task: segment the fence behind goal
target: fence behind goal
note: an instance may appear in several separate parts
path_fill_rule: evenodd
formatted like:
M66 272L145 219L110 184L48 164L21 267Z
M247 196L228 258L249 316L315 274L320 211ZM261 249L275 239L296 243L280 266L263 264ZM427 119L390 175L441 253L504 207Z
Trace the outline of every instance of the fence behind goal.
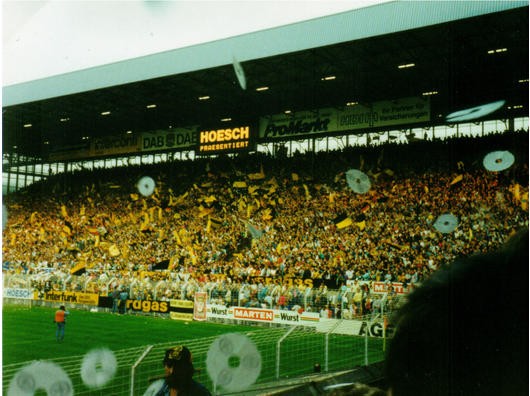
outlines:
M384 339L379 337L359 336L348 334L348 321L337 321L331 328L323 329L302 326L290 327L281 326L258 329L251 327L245 335L256 347L261 358L261 370L255 384L262 384L286 378L295 378L313 373L315 364L320 365L322 372L329 372L347 370L381 361L384 357ZM166 343L113 351L117 359L118 369L113 379L105 386L96 390L87 388L83 383L80 372L83 356L49 360L61 367L72 381L75 395L144 395L152 382L164 375L162 360L165 350L177 344L177 342ZM217 337L210 337L186 341L186 345L192 350L194 366L198 369L195 379L207 386L213 394L226 395L230 394L213 382L208 373L206 362L208 352ZM3 366L3 384L4 394L8 395L9 386L15 375L29 362ZM238 360L227 357L226 362L227 368L232 368L237 372Z

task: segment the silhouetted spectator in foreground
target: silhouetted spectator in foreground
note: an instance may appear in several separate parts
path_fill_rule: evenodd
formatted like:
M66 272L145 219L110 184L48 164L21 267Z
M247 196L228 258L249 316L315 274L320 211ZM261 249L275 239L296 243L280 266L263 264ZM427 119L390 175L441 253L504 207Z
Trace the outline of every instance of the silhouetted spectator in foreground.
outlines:
M528 395L528 271L529 259L528 228L514 236L498 251L457 260L448 267L441 269L411 294L408 301L398 312L395 335L390 344L386 364L387 378L391 396L446 396L451 395L474 396L509 396Z

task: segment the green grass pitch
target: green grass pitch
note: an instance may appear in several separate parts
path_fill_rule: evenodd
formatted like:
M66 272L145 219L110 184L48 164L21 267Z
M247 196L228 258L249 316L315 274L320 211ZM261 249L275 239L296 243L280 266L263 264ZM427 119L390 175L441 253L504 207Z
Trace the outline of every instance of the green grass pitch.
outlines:
M52 322L56 308L12 306L3 305L2 329L3 389L7 388L9 380L24 363L35 360L48 360L57 362L62 366L68 361L69 369L65 369L72 380L76 395L113 395L128 394L130 368L145 346L161 344L155 347L142 365L138 366L138 379L135 386L141 396L147 385L147 378L163 373L161 362L164 349L173 344L191 345L196 367L202 368L196 378L211 390L214 386L205 369L205 361L209 343L222 334L234 332L246 332L255 343L262 357L262 368L257 383L273 381L275 377L276 342L285 332L286 328L267 328L244 325L235 325L201 322L185 322L172 320L168 318L138 315L117 315L71 309L67 322L64 342L58 344L55 339L56 325ZM121 351L136 349L130 358L119 357L120 367L117 374L122 384L96 392L87 390L83 385L79 375L79 362L72 364L72 357L81 357L93 348L107 348L119 355ZM323 333L295 332L282 345L280 370L282 378L310 374L315 362L322 363L324 337ZM364 364L364 337L329 335L329 370L343 370ZM370 338L369 349L369 364L383 359L382 340ZM206 343L199 343L202 338ZM14 369L8 372L10 366Z
M92 348L105 347L114 351L118 350L146 345L173 342L179 342L185 344L186 340L215 336L229 332L249 331L249 326L236 326L196 322L183 322L157 317L134 315L115 315L108 313L97 313L81 310L69 309L70 313L67 320L64 343L58 344L55 339L56 326L53 321L56 308L8 306L3 306L2 330L3 346L2 353L3 365L41 359L53 359L78 355L82 355Z

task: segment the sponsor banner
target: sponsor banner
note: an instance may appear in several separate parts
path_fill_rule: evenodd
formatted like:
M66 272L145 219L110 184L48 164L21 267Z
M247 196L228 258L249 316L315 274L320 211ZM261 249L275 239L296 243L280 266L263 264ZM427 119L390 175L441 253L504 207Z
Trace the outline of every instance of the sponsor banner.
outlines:
M181 300L171 299L170 302L170 307L176 308L193 309L194 305L194 302L189 300Z
M174 312L170 312L170 318L173 320L192 321L193 319L193 313L188 313Z
M367 335L370 337L375 337L379 338L386 337L392 337L394 330L394 325L387 324L385 330L385 322L381 320L376 320L378 321L373 321L369 322L365 321L354 321L360 324L359 329L357 334L361 336Z
M173 299L169 301L170 307L170 318L176 320L192 321L194 313L194 302L187 300L179 300Z
M279 114L260 118L259 129L259 138L267 140L272 139L287 139L291 136L314 134L322 134L333 130L331 127L332 122L336 117L336 109L321 109L314 111L305 111L297 112L293 115Z
M380 101L366 104L360 104L342 109L330 108L298 112L293 115L279 114L260 118L259 127L259 136L260 140L288 139L292 137L348 131L410 124L430 121L430 97L409 97L393 100Z
M130 310L139 312L152 313L168 313L170 308L168 301L144 300L136 300L128 299L126 302L126 310Z
M263 322L273 322L274 316L274 312L275 311L271 310L252 308L233 307L233 318L238 319L254 321Z
M6 298L29 299L34 299L36 294L33 290L20 288L4 288L3 291L3 297Z
M178 128L167 130L159 130L147 132L141 134L141 151L145 152L150 151L161 150L195 148L197 145L197 126L186 128Z
M315 326L320 320L319 314L315 312L307 312L299 313L295 311L277 310L256 308L238 307L227 307L223 305L207 304L206 309L206 315L208 319L210 318L236 320L243 320L251 322L262 322L285 324L294 324L311 326Z
M336 332L340 334L343 334L359 336L365 336L378 338L387 337L393 337L394 326L388 323L385 330L385 321L381 319L371 321L351 320L345 320L321 318L320 321L326 324L324 328L328 329L334 327ZM339 324L340 321L340 326L331 326L330 323Z
M314 279L306 278L308 279L288 277L279 278L255 276L251 276L250 279L252 282L257 284L260 283L267 285L277 284L281 278L282 285L286 285L289 287L307 287L311 288L320 286L321 283L324 283L325 280L319 279ZM330 280L330 286L332 283Z
M377 115L374 111L371 104L366 105L358 104L354 106L345 108L343 111L337 110L336 115L331 124L331 131L340 131L364 129L369 129L374 127L374 122L376 121Z
M67 292L69 291L50 291L44 293L43 300L47 301L56 302L63 302L77 304L82 304L98 306L99 295L95 293Z
M372 292L377 294L381 294L389 292L389 286L391 285L385 282L373 282L372 285L372 289L371 287ZM391 284L394 290L397 294L405 294L406 292L402 282L394 282Z
M391 126L403 124L410 124L420 122L426 122L430 121L430 97L410 97L395 100L375 102L373 105L374 123L374 127L378 127Z
M205 321L207 318L207 293L205 292L196 292L194 298L194 309L193 316L194 320L201 321Z
M300 314L300 318L301 322L319 322L320 320L320 316L318 312L303 312Z
M357 281L358 286L364 285L368 285L371 292L377 294L382 294L390 292L390 283L386 282L378 281ZM409 289L405 289L403 283L399 282L393 282L391 284L394 290L398 294L407 294L410 290L410 284ZM346 285L350 288L355 285L355 281L351 280L347 280Z
M101 156L123 154L130 154L137 153L140 149L140 138L136 135L131 134L129 135L123 135L107 136L99 138L95 138L91 143L90 152L90 156Z
M228 153L240 151L248 151L253 147L251 143L253 140L253 129L248 125L239 126L210 129L199 129L197 136L197 142L196 153L201 154L209 154Z

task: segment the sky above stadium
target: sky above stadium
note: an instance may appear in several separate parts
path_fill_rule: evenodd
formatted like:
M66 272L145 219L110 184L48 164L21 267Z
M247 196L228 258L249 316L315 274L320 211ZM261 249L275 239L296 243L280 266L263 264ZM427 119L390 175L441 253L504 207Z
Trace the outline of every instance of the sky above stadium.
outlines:
M7 0L2 2L2 33L3 39L2 62L2 86L7 86L161 52L285 25L381 3L386 0L353 0L331 1L322 0L234 1L23 1Z

